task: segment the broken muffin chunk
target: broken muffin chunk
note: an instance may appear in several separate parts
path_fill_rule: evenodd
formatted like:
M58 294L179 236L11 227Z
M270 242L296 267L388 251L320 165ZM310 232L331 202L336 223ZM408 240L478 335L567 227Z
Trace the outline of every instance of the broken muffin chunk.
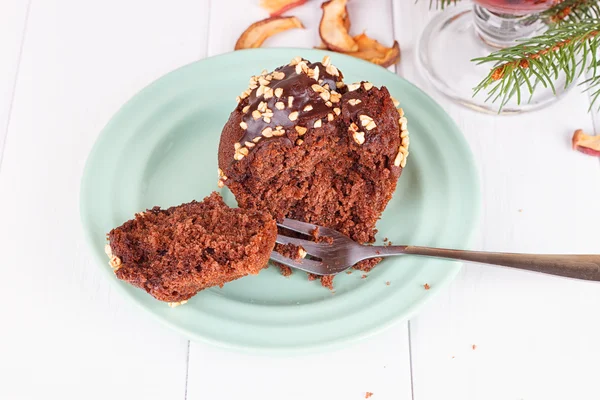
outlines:
M343 75L326 55L322 62L312 63L299 57L270 73L266 71L251 78L249 86L238 99L238 105L223 128L219 148L219 185L226 185L233 193L241 208L266 211L279 220L285 217L337 229L359 243L372 243L375 239L375 225L395 190L397 181L406 163L409 142L406 117L385 87L379 88L368 82L345 85ZM367 271L377 263L378 258L359 263L355 267Z
M171 306L182 304L202 289L223 284L250 274L256 274L266 267L277 236L277 226L272 217L266 212L228 207L218 193L214 192L201 202L194 201L164 210L157 207L138 214L133 219L114 229L108 235L109 242L105 248L110 260L110 264L118 278L144 290L160 301L169 302Z

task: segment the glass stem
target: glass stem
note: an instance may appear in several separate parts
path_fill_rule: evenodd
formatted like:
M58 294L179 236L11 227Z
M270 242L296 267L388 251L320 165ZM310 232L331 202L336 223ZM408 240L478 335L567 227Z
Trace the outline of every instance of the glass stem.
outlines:
M544 28L544 24L536 14L517 16L505 14L493 13L484 7L474 4L474 17L476 30L483 41L490 46L497 48L503 48L512 46L520 39L526 38L534 35Z

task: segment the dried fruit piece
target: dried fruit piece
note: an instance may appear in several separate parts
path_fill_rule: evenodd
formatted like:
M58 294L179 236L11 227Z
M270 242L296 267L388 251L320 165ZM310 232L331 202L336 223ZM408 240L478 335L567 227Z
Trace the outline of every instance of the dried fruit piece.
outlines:
M582 129L577 129L574 133L572 140L573 149L577 150L585 154L596 156L600 156L600 136L593 136L585 134Z
M377 41L367 36L367 35L363 33L354 37L354 41L358 44L358 51L352 52L345 52L346 54L366 60L373 63L384 67L388 67L397 63L400 59L400 50L398 42L396 40L391 48L386 47Z
M254 23L247 28L242 34L236 43L235 50L260 47L265 40L274 35L290 29L299 28L305 29L302 23L298 18L292 16L290 17L272 17Z
M284 12L301 5L304 4L307 0L261 0L260 5L262 7L268 11L271 17L281 16Z
M321 5L323 12L319 27L319 34L322 40L329 49L340 52L355 52L359 50L358 45L348 32L349 22L347 10L346 6L347 0L329 0Z

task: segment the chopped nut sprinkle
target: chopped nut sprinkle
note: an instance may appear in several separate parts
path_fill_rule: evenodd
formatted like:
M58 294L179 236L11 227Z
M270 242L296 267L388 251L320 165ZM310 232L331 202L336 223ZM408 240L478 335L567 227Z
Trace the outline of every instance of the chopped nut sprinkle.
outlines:
M263 77L260 77L258 80L259 84L263 86L268 86L270 83L270 81L269 81Z
M330 96L331 94L330 100L335 103L339 102L341 98L341 94L340 94L335 91L331 91Z
M267 127L261 132L262 136L269 138L273 136L273 131L271 127Z
M367 91L371 89L373 86L373 84L369 82L365 82L364 81L363 86Z
M399 114L400 117L403 117L404 115L404 110L401 108L397 108L397 110Z
M311 74L309 74L309 76L318 81L320 79L318 79L320 71L318 66L314 66L316 67L313 69Z
M406 130L407 131L402 131L400 135L401 138L404 138L409 136L409 132Z
M168 306L171 308L174 308L178 306L186 304L189 301L187 300L183 300L179 302L168 302Z
M260 136L256 137L253 139L251 140L255 143L258 143L262 138L263 137Z
M369 122L366 126L366 129L369 131L373 129L377 126L374 121Z
M251 148L253 148L256 144L252 142L245 141L245 143L244 143L246 147Z
M331 94L330 96L330 92L326 91L323 92L319 94L321 98L325 101L329 101Z
M337 83L336 81L336 86L337 88L341 88L345 86L345 83L342 81L338 81Z
M296 65L295 72L298 74L304 73L308 74L308 67L305 61L301 61Z
M240 103L242 99L240 98L242 97L238 96L236 98L236 102L239 103Z
M273 89L271 88L267 88L264 93L264 99L268 99L273 97L274 95Z
M244 155L245 156L247 156L249 152L248 148L244 147L242 147L237 151L240 153Z
M331 101L326 101L326 106L330 107L334 106L333 105Z
M243 113L247 113L249 110L250 106L248 105L249 106L245 106L242 110Z
M365 141L365 136L364 132L353 132L352 136L354 140L357 144L362 145Z
M402 159L403 159L403 154L399 151L394 161L394 165L397 167L400 167Z
M239 123L241 124L239 124L242 129L246 130L248 127L247 123L243 121L241 122Z
M363 114L358 116L361 122L361 125L366 127L369 123L373 122L373 119L369 116Z
M263 121L266 123L270 123L271 121L271 117L265 116L263 114Z
M308 254L306 250L304 248L300 247L298 249L298 254L300 258L304 259Z
M401 138L401 145L406 148L408 148L408 147L410 143L409 137L407 136L403 138Z
M398 107L400 103L399 101L392 96L391 95L391 100L392 100L395 107Z
M331 64L326 67L326 72L331 75L334 76L339 76L339 72L337 68Z
M332 113L328 113L327 117L328 121L333 121L334 119L334 115Z
M407 124L408 122L406 117L403 117L399 119L400 129L402 130L406 130L407 128Z
M296 145L300 145L303 144L304 141L301 139L297 139L296 141Z
M308 111L314 110L313 109L312 105L308 104L310 105L306 105L303 110L303 111L307 112Z
M299 113L298 111L294 111L288 115L289 120L292 121L296 121L299 115Z
M322 122L319 118L319 120L316 120L314 123L313 127L316 128L320 128L322 126Z
M267 103L263 101L261 101L257 107L257 111L258 110L261 112L265 112L267 109Z
M275 105L275 107L279 110L281 110L285 109L285 104L282 102L277 102Z
M326 88L325 90L323 87L318 84L315 84L311 85L311 87L315 92L320 93L326 92Z
M322 65L326 67L330 65L331 61L330 57L327 55L323 57L322 61Z
M283 88L278 88L276 89L275 89L274 93L276 97L280 98L283 94Z
M294 97L293 96L289 96L288 99L288 107L290 107L291 108L293 104Z
M358 104L360 104L362 101L359 99L350 99L348 102L350 105L355 106Z
M224 186L224 181L222 180L218 180L218 183L217 184L219 188L223 188L225 185Z
M354 83L347 86L349 92L357 90L360 86L360 83Z
M336 107L337 108L333 108L334 113L339 116L341 113L341 109Z
M354 132L358 131L359 127L354 123L351 123L349 126L349 131Z
M295 126L295 130L296 130L299 136L303 136L307 131L307 128L299 126Z
M241 144L239 143L234 143L234 148L236 151L240 149L241 148Z
M276 136L283 136L285 134L285 130L281 127L283 126L277 126L275 130L273 130L273 135Z
M261 118L261 112L257 110L255 110L252 112L252 116L254 120L257 120Z
M265 91L265 89L268 87L264 86L260 86L257 90L256 92L256 96L258 97L263 95Z
M276 71L272 73L272 75L273 79L280 80L284 79L285 77L285 73L281 71Z
M297 57L294 57L291 61L289 65L293 66L296 65L302 61L302 58L299 56L295 56Z

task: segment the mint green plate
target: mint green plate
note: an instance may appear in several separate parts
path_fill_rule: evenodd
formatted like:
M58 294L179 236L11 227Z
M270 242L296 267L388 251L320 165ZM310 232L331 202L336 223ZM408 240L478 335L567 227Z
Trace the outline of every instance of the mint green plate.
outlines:
M387 237L394 243L464 248L468 245L479 216L479 184L472 156L462 135L453 122L435 102L412 84L382 68L349 56L309 49L256 49L225 54L187 65L162 77L137 94L120 109L101 133L90 155L83 175L80 199L81 217L86 237L100 268L128 301L134 302L163 322L192 339L241 350L283 352L330 347L359 339L410 316L458 272L460 264L441 260L404 256L385 260L364 279L360 271L335 277L335 294L308 279L305 273L296 272L289 278L283 277L273 265L256 276L247 277L218 288L205 289L183 306L172 309L144 292L116 279L103 252L106 232L132 217L135 213L157 205L167 207L205 197L217 188L217 148L221 129L236 104L235 97L246 88L250 76L288 62L297 54L317 62L327 53L349 82L368 80L377 85L385 85L400 102L408 117L411 142L408 163L399 181L398 189L378 224L380 241ZM230 205L236 205L233 196L224 188L223 195ZM423 290L426 282L432 290Z

